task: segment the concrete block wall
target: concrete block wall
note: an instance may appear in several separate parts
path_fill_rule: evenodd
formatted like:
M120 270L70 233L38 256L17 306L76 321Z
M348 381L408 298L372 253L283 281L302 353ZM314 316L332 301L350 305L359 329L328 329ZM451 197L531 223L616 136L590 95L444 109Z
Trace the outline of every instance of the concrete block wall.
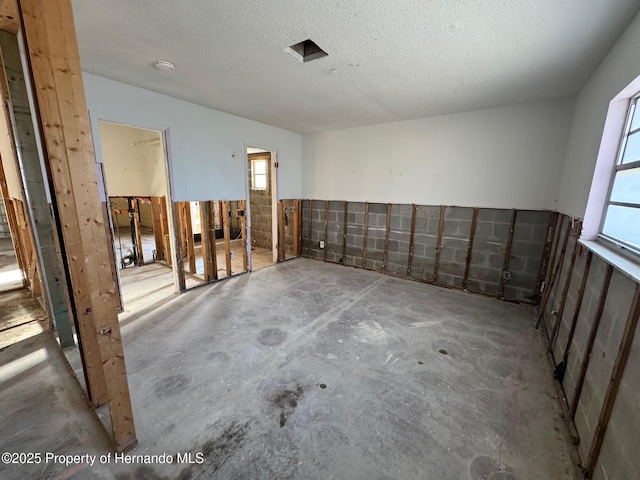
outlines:
M618 270L577 242L579 227L572 229L573 219L562 215L559 221L561 235L556 236L554 242L558 244L555 262L560 262L562 240L568 227L571 232L558 277L541 314L548 340L557 326L557 339L551 346L554 362L558 364L569 350L562 385L568 407L578 402L573 420L579 439L578 449L582 459L582 464L586 466L603 407L607 390L611 382L614 367L636 289L636 282L622 271ZM624 369L609 422L599 426L606 429L601 449L591 478L595 480L619 480L640 478L640 458L637 454L639 444L640 418L640 335L636 330L633 340L630 355ZM610 267L612 271L609 287L604 293L604 304L598 330L593 330L606 274ZM596 332L591 352L586 351L591 331ZM579 393L580 371L583 366L587 367L585 376ZM581 303L579 295L585 273L586 281ZM550 264L547 274L547 282L555 265ZM586 269L588 257L592 259L588 271ZM574 336L570 338L571 326L575 327ZM573 265L571 260L574 249L576 253ZM563 312L558 311L564 302Z
M251 237L252 245L262 248L271 249L273 237L272 232L272 197L269 191L251 190L249 195L250 199L251 233Z
M6 238L10 237L10 233L8 221L3 201L0 201L0 238Z
M346 202L347 214L346 226L344 219L345 201L304 200L303 205L302 255L309 257L373 270L399 276L495 296L499 296L513 210L478 209L473 247L470 254L467 284L464 284L474 212L474 208L371 203ZM533 304L539 300L540 271L548 235L550 211L517 211L512 246L507 267L511 277L505 284L503 299ZM437 244L441 212L443 212L441 249L438 256ZM413 254L410 261L412 222L414 215ZM438 260L437 279L434 275L437 256ZM325 248L320 248L320 241L325 241ZM346 256L344 241L346 233Z

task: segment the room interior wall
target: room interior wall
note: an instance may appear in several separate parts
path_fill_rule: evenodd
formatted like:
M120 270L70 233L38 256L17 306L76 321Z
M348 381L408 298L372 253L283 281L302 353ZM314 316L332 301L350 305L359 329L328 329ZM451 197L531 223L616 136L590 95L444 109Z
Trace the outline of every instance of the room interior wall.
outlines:
M638 14L610 50L577 97L558 193L558 203L557 210L577 218L583 218L590 189L610 101L640 74L640 14Z
M304 135L302 152L303 166L303 198L337 200L448 205L491 208L554 209L573 109L573 99L566 99L493 108L464 113Z
M172 183L172 201L242 199L247 197L246 172L246 145L278 151L278 190L280 198L299 198L301 191L301 136L295 133L225 113L167 96L87 73L83 74L84 81L97 159L102 162L100 140L98 134L98 120L104 120L164 131L168 129L168 145Z

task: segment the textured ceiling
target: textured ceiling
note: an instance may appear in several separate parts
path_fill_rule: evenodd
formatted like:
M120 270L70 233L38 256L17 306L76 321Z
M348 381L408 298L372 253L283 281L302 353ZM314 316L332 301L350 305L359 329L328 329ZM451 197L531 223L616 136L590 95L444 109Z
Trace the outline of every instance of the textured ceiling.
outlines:
M473 110L487 107L575 95L638 10L640 0L186 0L72 0L83 70L296 132L305 133ZM311 37L329 56L304 64L283 51L286 47ZM175 73L159 72L151 64L161 58L176 64Z

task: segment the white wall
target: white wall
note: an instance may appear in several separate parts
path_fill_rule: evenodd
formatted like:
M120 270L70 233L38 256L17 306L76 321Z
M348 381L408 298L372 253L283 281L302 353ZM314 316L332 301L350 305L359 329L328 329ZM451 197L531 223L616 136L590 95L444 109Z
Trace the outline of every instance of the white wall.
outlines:
M577 97L576 104L558 196L558 210L569 215L582 218L584 215L606 117L610 101L640 74L640 15L637 15L604 59Z
M108 194L112 196L160 196L169 195L166 183L165 161L159 133L101 121L99 125L101 149ZM158 143L137 143L154 139L158 138Z
M501 208L554 209L573 109L572 99L507 106L457 114L312 134L303 136L303 198L469 206Z
M278 151L279 170L278 175L278 192L280 198L299 198L301 194L301 135L207 108L171 97L90 74L83 74L97 161L102 162L102 150L98 133L98 121L102 120L159 130L168 130L173 201L242 199L246 198L246 145Z

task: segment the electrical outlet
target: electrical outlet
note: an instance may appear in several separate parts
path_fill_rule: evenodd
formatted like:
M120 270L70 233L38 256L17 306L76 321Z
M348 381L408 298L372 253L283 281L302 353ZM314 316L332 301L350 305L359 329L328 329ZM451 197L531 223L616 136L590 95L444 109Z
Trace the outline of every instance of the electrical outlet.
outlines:
M504 280L507 281L511 279L512 277L512 273L509 271L503 271L502 275Z
M320 241L319 246L320 249L324 249L325 247L325 243L324 241Z

